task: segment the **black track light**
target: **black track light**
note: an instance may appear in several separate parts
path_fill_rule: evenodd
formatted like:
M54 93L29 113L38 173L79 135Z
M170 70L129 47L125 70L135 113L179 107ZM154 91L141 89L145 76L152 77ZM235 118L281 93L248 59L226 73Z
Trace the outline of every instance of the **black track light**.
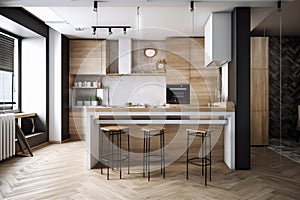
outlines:
M91 27L93 31L93 35L95 35L96 29L108 29L109 36L110 35L113 33L112 30L113 29L122 29L124 34L128 33L127 32L127 29L131 28L131 26L100 26L96 25L98 26L91 26Z
M279 1L277 3L277 11L280 12L281 12L282 3L283 2Z
M94 1L93 11L96 12L97 12L98 8L98 2L96 1Z
M193 12L194 10L194 1L191 1L190 4L190 11Z

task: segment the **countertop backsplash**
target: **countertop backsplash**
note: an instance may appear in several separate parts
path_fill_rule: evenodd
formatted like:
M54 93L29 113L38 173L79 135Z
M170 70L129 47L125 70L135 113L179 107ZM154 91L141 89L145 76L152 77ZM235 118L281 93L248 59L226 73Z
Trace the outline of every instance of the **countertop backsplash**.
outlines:
M143 105L147 104L152 105L162 105L166 103L166 76L107 76L102 78L102 83L103 87L108 88L109 92L104 94L103 101L103 105L116 106L125 106L129 101L133 105Z

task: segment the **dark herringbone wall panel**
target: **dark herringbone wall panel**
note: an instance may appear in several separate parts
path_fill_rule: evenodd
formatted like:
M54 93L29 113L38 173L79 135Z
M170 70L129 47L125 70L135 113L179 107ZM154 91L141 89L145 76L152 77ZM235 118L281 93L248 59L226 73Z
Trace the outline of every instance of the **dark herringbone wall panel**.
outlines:
M296 125L298 116L297 113L297 105L300 105L300 37L282 37L282 120L282 138L295 138L296 132ZM279 44L280 42L279 37L270 37L269 44L270 49L269 52L269 121L269 126L270 137L274 137L279 138L280 114L280 104L279 100L280 94L280 61Z

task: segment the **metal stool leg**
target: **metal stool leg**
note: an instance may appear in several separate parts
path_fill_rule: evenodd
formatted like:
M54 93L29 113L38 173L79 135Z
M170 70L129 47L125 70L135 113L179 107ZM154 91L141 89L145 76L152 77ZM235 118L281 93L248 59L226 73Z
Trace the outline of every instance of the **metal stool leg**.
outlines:
M144 130L144 136L143 141L144 139L143 143L144 141L143 150L143 177L145 177L145 161L146 147L146 135Z
M148 145L147 148L148 148L147 152L148 154L147 159L147 163L148 177L148 181L150 181L150 133L146 133L148 134L148 139L147 137L148 141Z
M163 178L165 178L165 151L164 147L165 143L165 137L164 139L165 134L164 133L166 132L162 131L162 141L163 139L162 143L163 155Z
M119 161L118 164L120 161L120 179L122 179L122 132L121 130L118 134L119 142Z
M107 160L108 158L107 162L108 166L107 167L107 180L109 180L109 175L110 161L112 158L111 159L112 155L112 154L109 156L107 156ZM112 148L111 147L110 136L110 132L108 132L108 141L109 145L108 143L108 149Z
M202 177L204 174L204 157L203 148L204 138L202 132L201 134L201 145L202 149L201 154L202 154L201 157L201 164L202 166L201 165L202 171Z
M128 153L128 174L130 174L130 139L129 132L126 134L128 134L127 143L128 147L127 145Z
M99 143L101 143L100 152L100 170L102 175L103 173L103 165L102 161L103 155L103 136L104 132L100 130L101 131L100 135L101 134L100 138L101 142Z
M204 139L204 152L205 166L205 187L207 184L207 161L206 148L207 148L206 143L206 134L205 132Z
M162 139L162 131L160 131L159 135L160 139L159 137L160 141L160 162L161 168L160 166L161 171L160 169L162 175L163 171L163 151L162 147L163 149L162 142L163 142Z
M188 181L188 171L189 157L189 130L187 133L187 141L186 156L186 178Z
M211 180L211 172L212 158L211 153L212 155L211 141L211 135L209 132L209 148L210 154L209 152L210 166L210 182Z
M114 169L114 136L113 132L110 132L111 138L112 136L111 147L111 160L112 166L111 167L113 171Z

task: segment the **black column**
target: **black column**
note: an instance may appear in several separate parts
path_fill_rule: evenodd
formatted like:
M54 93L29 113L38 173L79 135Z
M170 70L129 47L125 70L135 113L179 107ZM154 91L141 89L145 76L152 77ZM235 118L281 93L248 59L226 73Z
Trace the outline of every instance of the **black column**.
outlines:
M62 46L62 78L61 76L62 83L62 98L61 100L62 104L62 141L67 139L70 137L69 132L69 40L66 36L62 35L61 39L63 40L61 42Z
M232 61L229 65L229 100L236 102L235 123L235 163L236 169L250 169L250 19L250 8L242 7L244 8L235 8L232 14Z

